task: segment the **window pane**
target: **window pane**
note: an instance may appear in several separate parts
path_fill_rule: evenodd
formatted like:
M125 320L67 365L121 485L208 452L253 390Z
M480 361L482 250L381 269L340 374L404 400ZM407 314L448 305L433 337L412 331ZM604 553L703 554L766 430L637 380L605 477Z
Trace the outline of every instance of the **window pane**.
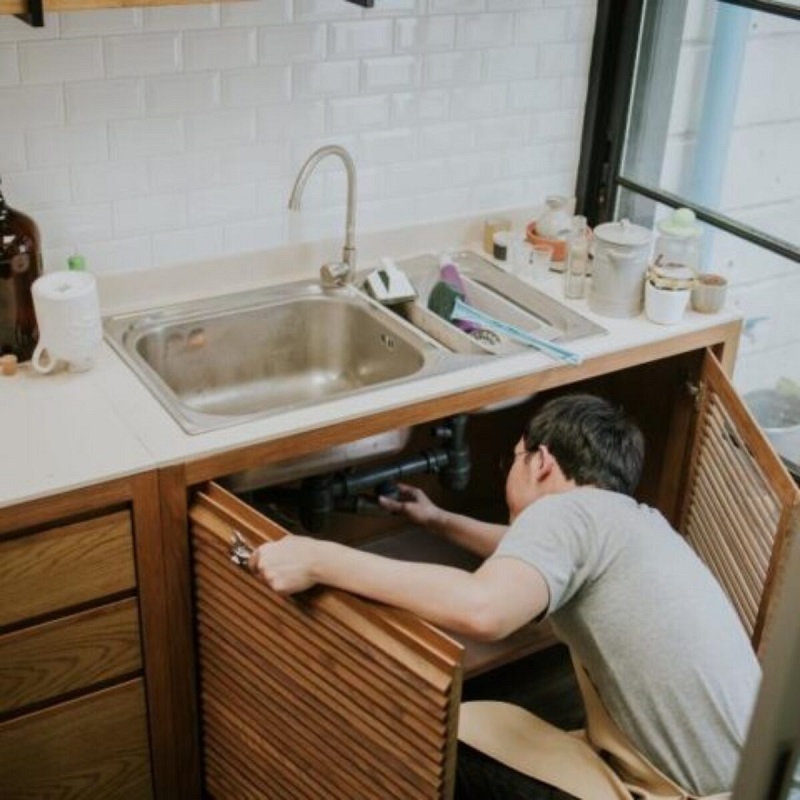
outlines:
M794 245L800 247L800 79L800 22L711 0L674 0L658 3L650 1L646 7L646 28L637 63L637 75L621 175L637 182L664 189Z
M790 389L794 386L800 393L800 343L800 270L794 262L751 244L739 238L705 225L701 271L723 274L729 281L728 305L737 309L744 319L744 327L734 372L734 383L743 395L758 389ZM623 189L620 199L621 214L646 227L671 214L672 209Z

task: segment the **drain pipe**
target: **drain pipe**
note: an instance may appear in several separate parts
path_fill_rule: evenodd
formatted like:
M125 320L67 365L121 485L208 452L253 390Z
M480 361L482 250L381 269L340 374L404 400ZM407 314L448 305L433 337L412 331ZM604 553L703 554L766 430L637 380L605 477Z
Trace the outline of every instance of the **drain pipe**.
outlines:
M690 186L689 197L699 205L716 210L719 206L735 116L740 81L751 17L751 10L719 2L717 8L701 117L698 130ZM708 263L713 241L713 229L708 229L704 238L702 263Z
M310 533L324 530L329 514L334 511L345 511L357 513L375 508L374 503L366 501L360 494L377 487L377 494L393 494L396 490L396 482L415 474L438 474L443 485L451 489L462 490L468 485L471 465L469 449L466 438L466 427L467 415L457 415L434 428L434 435L444 442L443 447L427 450L394 463L374 468L357 471L346 470L307 478L302 482L299 494L299 513L302 524Z

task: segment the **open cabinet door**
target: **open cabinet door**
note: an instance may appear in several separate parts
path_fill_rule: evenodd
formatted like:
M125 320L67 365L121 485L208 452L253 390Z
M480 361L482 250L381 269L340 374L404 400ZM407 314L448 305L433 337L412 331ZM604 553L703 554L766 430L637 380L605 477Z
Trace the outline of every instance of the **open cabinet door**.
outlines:
M283 800L308 798L427 800L452 797L462 654L462 647L412 615L323 586L293 597L281 597L230 559L234 530L252 546L291 535L213 483L197 494L190 509L205 790L214 799L251 798Z
M713 572L733 602L759 655L763 655L773 598L780 583L789 541L797 533L799 492L792 478L738 395L713 354L708 350L703 363L698 398L698 416L679 529Z

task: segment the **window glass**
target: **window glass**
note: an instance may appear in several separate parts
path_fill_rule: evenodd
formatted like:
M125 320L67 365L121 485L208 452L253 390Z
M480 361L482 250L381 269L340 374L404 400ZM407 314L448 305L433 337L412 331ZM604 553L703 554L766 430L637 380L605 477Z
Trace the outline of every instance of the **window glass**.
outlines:
M800 248L800 79L800 21L712 0L672 0L668 3L647 3L645 16L646 26L638 58L628 133L621 171L623 178L669 192Z

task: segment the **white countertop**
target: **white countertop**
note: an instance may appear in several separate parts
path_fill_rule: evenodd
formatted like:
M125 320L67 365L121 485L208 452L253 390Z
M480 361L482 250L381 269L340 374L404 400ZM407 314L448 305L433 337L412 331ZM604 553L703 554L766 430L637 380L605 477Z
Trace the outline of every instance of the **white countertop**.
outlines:
M5 423L3 455L0 465L0 507L29 500L260 441L264 441L463 390L551 368L555 362L533 350L500 359L489 356L478 365L448 374L426 378L399 386L379 388L351 397L321 403L310 409L297 410L203 434L190 435L184 432L157 400L105 342L91 371L80 373L60 372L41 376L24 364L14 377L0 377L0 415ZM585 300L567 301L562 297L562 276L553 272L544 282L534 285L605 327L609 333L569 343L585 359L655 342L736 319L730 312L704 316L688 310L682 323L667 327L655 325L642 316L631 319L610 319L591 314ZM116 285L105 286L104 312L136 307L136 292L125 293ZM153 296L153 275L126 276ZM246 287L248 281L235 279L225 273L225 291ZM198 268L193 267L191 286L209 291L213 278L194 280ZM442 249L423 237L409 237L431 249ZM178 279L176 270L166 279L184 288L188 281ZM175 298L158 288L159 305ZM249 286L263 281L263 275L250 275ZM132 303L121 302L121 298L134 298ZM218 281L224 271L217 268Z

